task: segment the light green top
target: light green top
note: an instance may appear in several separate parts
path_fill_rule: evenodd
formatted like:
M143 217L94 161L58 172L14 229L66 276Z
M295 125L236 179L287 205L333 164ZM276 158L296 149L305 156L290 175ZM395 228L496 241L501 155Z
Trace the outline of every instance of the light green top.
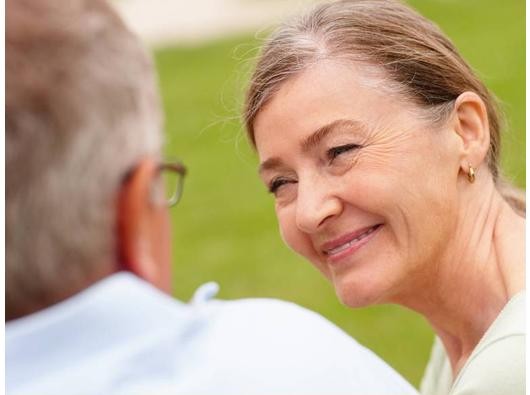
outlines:
M430 359L420 387L422 395L525 395L525 292L523 291L512 297L483 336L454 380L449 360L442 343L438 337L435 340Z

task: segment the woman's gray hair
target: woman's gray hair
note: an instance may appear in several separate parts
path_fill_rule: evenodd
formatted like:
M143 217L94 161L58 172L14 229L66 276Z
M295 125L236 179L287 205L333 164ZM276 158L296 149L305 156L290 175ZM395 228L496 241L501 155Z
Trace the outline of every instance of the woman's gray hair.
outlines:
M489 169L499 188L504 197L519 213L524 215L525 202L517 191L507 187L500 177L499 162L501 131L503 122L494 97L461 56L453 44L436 25L397 0L344 0L318 4L307 12L279 26L264 44L248 88L244 112L244 120L250 141L254 146L254 121L259 113L281 87L283 83L321 59L344 59L362 64L379 66L385 87L417 104L433 122L444 121L453 110L455 99L465 91L472 91L479 95L484 102L487 110L490 130L490 146L487 159Z
M117 260L116 221L115 217L117 194L124 175L144 156L160 156L162 140L161 119L152 63L136 37L129 32L115 13L105 2L93 0L51 1L8 0L6 24L6 317L15 317L38 306L46 306L81 288L91 281L113 270Z

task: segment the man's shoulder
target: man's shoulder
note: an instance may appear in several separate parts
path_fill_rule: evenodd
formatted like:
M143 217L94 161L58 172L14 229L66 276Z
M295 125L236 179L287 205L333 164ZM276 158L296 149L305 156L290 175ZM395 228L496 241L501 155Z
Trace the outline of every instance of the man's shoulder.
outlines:
M216 375L229 376L234 367L239 367L240 372L245 371L248 380L259 380L267 377L281 384L282 388L294 391L302 389L307 393L329 390L336 393L359 391L363 393L390 393L410 394L416 392L397 373L372 352L358 343L343 331L319 314L293 303L272 299L241 299L230 301L213 301L208 303L211 309L209 332L203 345L209 349L208 358L209 363L215 364ZM309 385L315 391L308 391ZM274 382L267 383L274 387ZM289 387L291 381L293 386Z
M173 393L221 394L266 393L296 393L313 394L322 393L405 394L414 393L411 387L394 371L372 353L320 315L293 303L270 299L243 299L231 301L212 300L209 290L189 304L180 302L122 276L81 295L66 305L60 306L32 319L31 331L24 324L24 335L12 336L8 346L11 355L21 359L16 364L11 360L8 378L10 393L56 393L59 388L76 388L74 383L84 382L85 386L75 393L135 393L143 388L170 388ZM29 384L24 380L28 365L37 377Z
M212 301L211 306L214 310L212 317L212 324L215 329L223 332L223 336L230 336L230 333L239 333L239 335L252 341L269 339L271 341L282 342L287 338L291 347L304 343L306 347L326 347L329 351L331 347L336 347L343 353L351 352L351 350L369 352L346 333L320 314L311 310L291 302L274 299L258 298L250 298L227 301Z
M282 332L286 330L286 326L297 328L303 327L306 334L323 331L328 333L332 333L346 341L354 341L340 329L318 313L292 302L268 298L247 298L249 299L223 300L215 300L211 302L212 307L216 310L218 320L237 326L260 325L269 325L277 323L282 323Z

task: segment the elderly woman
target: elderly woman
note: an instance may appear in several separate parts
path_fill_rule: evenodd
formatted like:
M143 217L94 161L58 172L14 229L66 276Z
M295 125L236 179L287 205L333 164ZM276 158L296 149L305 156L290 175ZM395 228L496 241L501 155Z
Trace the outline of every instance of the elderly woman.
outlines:
M438 336L421 386L424 394L524 394L524 255L525 203L522 193L502 181L498 166L501 121L493 97L443 33L432 23L400 3L388 0L351 0L320 5L292 22L281 26L265 44L250 82L245 112L247 130L260 158L259 175L274 197L282 237L289 246L316 266L333 284L341 301L351 307L394 302L417 311L429 321Z

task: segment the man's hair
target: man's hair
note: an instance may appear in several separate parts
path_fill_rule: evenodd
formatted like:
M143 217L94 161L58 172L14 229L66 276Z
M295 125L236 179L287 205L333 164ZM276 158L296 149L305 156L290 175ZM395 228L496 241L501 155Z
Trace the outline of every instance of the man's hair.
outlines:
M14 318L46 306L82 289L95 280L115 270L118 259L116 235L116 207L117 195L124 176L144 156L159 156L162 142L161 119L152 63L136 37L130 33L116 14L105 1L98 0L8 0L6 6L6 319Z

